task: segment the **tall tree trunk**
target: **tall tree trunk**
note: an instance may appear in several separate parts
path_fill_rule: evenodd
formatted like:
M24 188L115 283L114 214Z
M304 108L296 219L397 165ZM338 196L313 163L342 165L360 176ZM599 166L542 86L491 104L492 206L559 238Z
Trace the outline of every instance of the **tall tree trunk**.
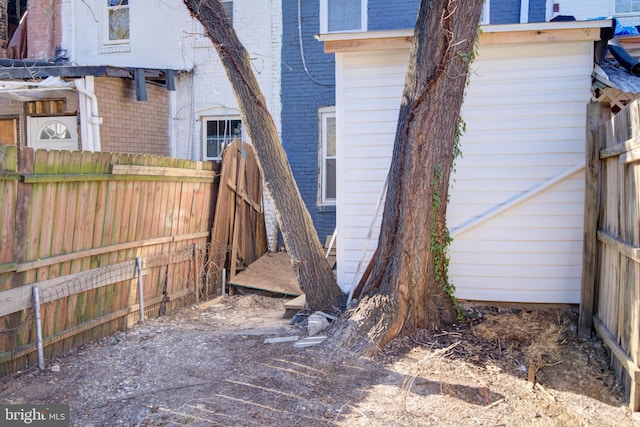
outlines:
M7 57L6 50L8 46L9 41L8 28L8 0L0 0L0 57L5 58Z
M201 22L213 43L223 64L241 110L241 118L255 149L265 185L273 200L277 218L287 250L291 256L294 269L297 273L300 286L304 292L310 309L335 312L339 305L339 296L343 294L337 284L330 266L324 256L322 248L309 213L304 204L279 138L275 124L269 112L263 95L252 71L248 53L239 40L219 0L184 0L192 15Z
M455 155L459 121L470 61L473 57L483 0L422 0L419 8L399 115L381 230L372 272L364 287L364 296L345 327L337 336L355 349L372 355L396 336L420 329L437 329L455 320L456 312L448 285L446 248L449 240L445 223L450 173Z

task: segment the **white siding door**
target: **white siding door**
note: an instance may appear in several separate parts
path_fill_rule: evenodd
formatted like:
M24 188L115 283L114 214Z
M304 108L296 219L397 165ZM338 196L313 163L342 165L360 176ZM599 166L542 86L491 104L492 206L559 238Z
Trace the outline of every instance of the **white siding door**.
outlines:
M451 181L448 225L452 235L450 276L458 298L474 300L549 303L579 303L582 250L586 106L590 98L592 62L592 42L558 42L541 44L481 46L462 111L468 129L462 140L462 157L456 161L456 172ZM379 219L372 221L389 164L408 54L406 50L337 54L338 183L338 282L346 293L357 278L358 265L361 273L377 244ZM371 223L375 223L371 239L367 239Z

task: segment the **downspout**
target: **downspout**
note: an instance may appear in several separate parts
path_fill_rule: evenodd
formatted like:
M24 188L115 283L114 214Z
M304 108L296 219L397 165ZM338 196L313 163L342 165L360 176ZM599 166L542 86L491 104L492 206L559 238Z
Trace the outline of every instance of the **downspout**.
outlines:
M521 0L520 21L520 23L528 23L529 21L529 0Z
M176 141L177 139L175 127L175 122L177 114L177 109L176 90L172 91L169 91L169 145L170 143L169 152L170 157L178 157L177 150L177 145Z
M90 90L93 90L93 76L86 76L83 78L75 80L76 89L84 96L90 108L88 114L86 114L87 122L91 131L87 133L88 139L87 147L88 151L101 151L100 131L99 126L103 121L98 112L98 107L97 96Z

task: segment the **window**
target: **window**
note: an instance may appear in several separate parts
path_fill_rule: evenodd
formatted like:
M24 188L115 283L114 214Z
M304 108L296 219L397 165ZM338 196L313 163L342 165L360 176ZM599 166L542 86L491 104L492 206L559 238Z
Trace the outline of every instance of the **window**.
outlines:
M367 0L320 0L320 28L322 33L359 31L366 31L367 21Z
M129 4L128 0L107 0L108 32L108 42L121 42L129 40Z
M233 23L233 1L231 0L222 0L221 2L227 14L230 19L231 23Z
M336 122L335 107L326 107L319 110L319 127L320 131L319 142L319 158L320 162L319 169L319 193L321 205L335 205L336 201Z
M490 0L485 0L483 8L481 13L480 22L481 25L486 25L490 24Z
M101 40L100 53L126 52L130 51L130 11L129 0L106 0L104 4L103 13L104 18L100 38Z
M615 0L615 14L626 13L633 13L640 12L640 0Z
M36 117L29 116L27 119L27 145L37 149L72 150L79 150L77 116Z
M203 119L203 131L204 139L203 156L204 160L219 160L225 147L232 142L234 138L242 139L242 126L240 118L224 119Z

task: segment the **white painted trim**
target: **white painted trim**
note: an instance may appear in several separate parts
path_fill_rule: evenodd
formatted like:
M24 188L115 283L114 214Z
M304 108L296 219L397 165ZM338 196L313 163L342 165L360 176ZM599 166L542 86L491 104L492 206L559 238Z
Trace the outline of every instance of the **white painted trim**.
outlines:
M127 4L126 6L110 7L106 0L99 0L102 2L101 7L101 13L103 20L100 33L101 41L99 52L102 53L125 52L130 51L131 33L131 18L132 4ZM117 9L115 8L128 9L129 17L129 38L127 39L109 40L109 9Z
M336 139L337 143L336 150L336 181L338 184L336 190L336 228L337 236L336 257L338 260L346 258L345 231L346 221L339 212L340 207L345 205L345 195L343 182L345 178L345 146L340 142L345 140L344 116L344 106L345 102L344 95L344 53L335 53L335 85L336 129ZM339 271L344 269L344 263L337 262L337 268Z
M102 124L103 120L99 115L97 97L94 92L94 76L86 76L83 78L75 79L76 90L85 97L86 106L84 120L81 119L81 125L88 124L89 128L85 131L88 138L86 151L92 151L97 152L101 151L100 124ZM81 135L85 135L84 129ZM82 141L84 148L85 140ZM91 132L87 131L91 128Z
M451 237L455 238L469 230L511 208L539 194L543 191L585 168L585 162L583 161L568 169L535 186L500 205L495 206L463 224L450 232Z
M317 204L320 206L336 206L336 200L326 198L326 180L327 170L326 166L327 158L327 128L326 124L328 118L332 118L336 120L336 114L335 105L330 106L320 107L318 110L318 128L319 132L318 151L318 168L319 172L318 181L318 187ZM337 160L337 151L333 158L333 159Z
M489 25L490 23L490 0L485 0L482 12L480 23L482 25Z
M577 29L604 28L612 26L612 20L608 19L604 20L578 21L512 24L490 25L481 25L482 33L497 33L554 30ZM402 30L393 30L343 33L339 33L319 34L314 37L320 41L324 41L361 40L374 39L408 37L412 37L414 33L414 29L406 29Z
M520 18L520 23L528 23L529 21L529 0L521 0L520 5L521 3Z

